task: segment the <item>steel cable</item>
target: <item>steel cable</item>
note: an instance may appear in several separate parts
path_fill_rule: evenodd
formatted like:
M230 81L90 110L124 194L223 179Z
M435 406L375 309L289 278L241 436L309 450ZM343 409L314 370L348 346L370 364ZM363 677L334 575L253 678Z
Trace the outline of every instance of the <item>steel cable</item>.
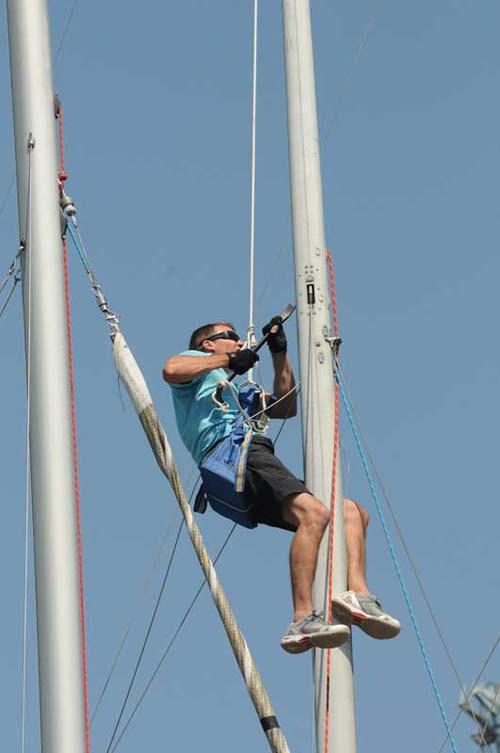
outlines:
M342 374L337 362L335 368L335 374L339 385L341 398L350 424L372 495L396 572L400 584L417 640L435 697L442 720L448 736L453 753L457 753L456 745L451 728L441 697L427 651L424 644L414 609L391 538L387 524L363 447L352 414L346 392L344 387Z
M434 626L461 691L465 693L463 684L455 662L451 654L450 650L432 606L414 559L404 536L397 517L384 485L382 479L372 456L361 428L359 420L353 407L352 400L347 382L344 375L344 387L350 404L352 415L358 431L361 441L363 447L378 484L394 525L423 598Z
M486 668L494 654L497 647L500 641L500 638L496 638L480 670L473 683L470 691L465 696L465 701L469 700L471 696L473 688L475 687L481 678ZM451 727L454 728L458 720L464 712L464 708L461 708L453 720ZM443 750L448 741L448 737L446 735L437 753L442 753Z
M24 586L23 609L23 636L21 714L21 753L25 752L26 724L27 678L28 609L28 580L29 558L29 518L31 494L31 474L30 469L31 463L30 444L31 392L31 262L24 261L24 269L28 268L27 283L27 315L26 338L27 362L27 399L26 422L26 470L24 524ZM31 188L32 184L31 163L32 148L28 145L28 168L26 214L25 223L26 241L25 250L30 250L31 238Z

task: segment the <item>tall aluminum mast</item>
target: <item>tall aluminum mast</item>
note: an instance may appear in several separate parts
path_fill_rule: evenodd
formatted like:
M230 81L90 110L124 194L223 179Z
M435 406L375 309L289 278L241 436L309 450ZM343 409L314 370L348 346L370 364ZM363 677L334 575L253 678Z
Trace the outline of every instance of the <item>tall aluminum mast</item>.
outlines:
M328 304L329 298L327 278L319 145L316 104L312 39L309 0L283 0L284 36L292 211L302 412L303 439L306 482L309 489L326 504L330 504L334 437L334 383L330 345L327 338L331 333ZM325 728L328 720L328 753L356 753L356 741L351 642L331 651L331 675L328 700L326 683L327 651L316 650L313 665L316 724L316 753L325 753ZM346 589L346 563L342 508L342 492L338 462L334 546L334 567L333 590L338 592ZM321 546L314 588L314 605L328 613L327 594L328 551L328 535L325 535Z
M57 182L57 161L49 27L46 0L7 0L18 196L20 238L25 245L23 287L27 368L30 399L30 443L37 614L41 730L43 753L85 753L85 727L82 648L75 510L69 375L65 311L63 263Z

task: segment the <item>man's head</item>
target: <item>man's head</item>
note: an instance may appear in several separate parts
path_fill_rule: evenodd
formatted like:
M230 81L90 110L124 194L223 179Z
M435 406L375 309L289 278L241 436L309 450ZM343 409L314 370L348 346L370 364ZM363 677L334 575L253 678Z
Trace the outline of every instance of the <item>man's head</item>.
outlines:
M201 326L192 333L189 344L189 350L199 350L203 352L218 354L229 353L242 349L243 343L236 333L233 325L228 322L220 322L218 323L212 323Z

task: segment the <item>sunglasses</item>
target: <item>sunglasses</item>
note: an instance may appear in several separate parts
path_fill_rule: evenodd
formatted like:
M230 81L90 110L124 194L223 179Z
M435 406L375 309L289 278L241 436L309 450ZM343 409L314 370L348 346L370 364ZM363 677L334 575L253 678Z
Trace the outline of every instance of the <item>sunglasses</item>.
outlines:
M221 339L235 341L233 342L238 342L240 339L237 333L233 331L228 330L223 332L217 333L211 336L204 338L204 342L206 340L213 341Z

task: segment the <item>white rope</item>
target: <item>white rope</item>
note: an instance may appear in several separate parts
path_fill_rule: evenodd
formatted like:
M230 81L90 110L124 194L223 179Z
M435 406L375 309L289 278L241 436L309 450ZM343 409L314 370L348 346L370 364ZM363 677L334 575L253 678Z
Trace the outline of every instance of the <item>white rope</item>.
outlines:
M25 530L24 553L24 592L23 615L23 645L22 670L21 733L21 753L25 751L27 679L28 607L28 582L29 528L29 516L31 492L30 461L30 444L29 437L31 402L31 389L30 385L31 365L31 258L28 264L28 277L27 306L28 315L27 324L27 407L26 422L26 474L25 497ZM28 189L26 215L26 240L25 255L30 250L31 238L31 149L28 153ZM24 261L24 269L26 269L26 255Z
M256 116L257 94L257 47L258 25L258 0L254 0L253 31L253 64L252 87L252 138L251 161L251 196L250 219L250 259L249 282L249 320L247 332L247 341L248 347L252 347L255 343L254 308L254 257L255 235L255 197L256 175ZM249 371L249 380L253 382L253 369Z

